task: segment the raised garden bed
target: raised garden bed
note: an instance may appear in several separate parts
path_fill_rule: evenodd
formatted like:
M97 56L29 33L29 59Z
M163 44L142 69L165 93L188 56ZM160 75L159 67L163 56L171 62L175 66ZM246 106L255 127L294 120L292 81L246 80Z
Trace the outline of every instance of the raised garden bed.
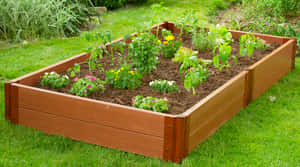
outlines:
M256 53L255 55L267 55L254 57L254 59L248 62L241 57L238 65L232 67L226 72L213 71L213 76L195 89L198 93L194 96L186 91L182 90L183 84L174 73L165 73L173 69L178 70L179 67L159 57L161 63L154 74L143 76L143 84L136 89L137 93L133 93L134 90L114 90L107 87L108 93L102 96L92 95L88 98L79 97L69 94L63 88L57 91L43 89L39 84L44 73L54 71L58 73L63 73L75 63L81 63L89 58L89 54L84 53L14 80L5 84L5 118L14 123L41 130L46 133L55 135L59 134L77 140L112 148L158 158L168 161L181 162L193 148L215 132L219 127L233 116L242 108L258 97L282 77L294 68L296 42L295 38L289 38L258 34L252 34L268 42L274 50ZM179 92L171 94L163 94L153 91L152 96L167 97L171 105L167 113L159 113L130 107L127 99L141 93L148 94L147 87L148 82L154 79L169 79L161 77L165 76L178 81ZM164 22L159 25L175 34L179 32L174 23ZM247 32L236 31L230 31L234 40ZM188 36L183 41L183 45L189 47ZM205 55L209 59L209 55L200 52L198 56ZM214 79L214 74L216 77L225 76L219 80ZM123 39L119 39L111 43L117 43ZM179 103L180 98L187 98ZM117 95L123 91L125 95ZM232 43L234 55L234 47L235 43ZM156 30L157 25L151 29ZM160 72L164 68L166 72Z

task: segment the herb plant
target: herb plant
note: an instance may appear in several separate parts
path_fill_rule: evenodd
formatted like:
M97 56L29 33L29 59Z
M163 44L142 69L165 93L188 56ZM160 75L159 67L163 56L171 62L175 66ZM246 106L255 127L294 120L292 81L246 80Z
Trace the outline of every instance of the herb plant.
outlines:
M192 37L192 43L195 48L199 50L204 50L208 49L209 45L209 43L208 36L204 29L200 29L199 31L194 31Z
M136 86L141 84L141 81L139 80L142 76L142 75L132 70L131 69L131 65L129 64L122 64L121 67L122 68L106 71L106 81L107 83L111 83L114 86L112 87L124 89L128 88L130 89L134 89Z
M215 47L213 52L213 56L214 55L212 60L213 64L217 69L218 67L220 71L224 68L228 69L230 66L229 62L228 64L229 59L231 56L232 47L229 45L225 43L226 44L223 44L218 47ZM236 56L232 56L233 60L234 58L235 63L237 63L237 58ZM219 53L217 56L215 53L217 48L218 48L219 52ZM221 63L220 61L221 59Z
M52 72L50 73L46 72L43 76L42 78L41 85L44 86L48 86L52 88L62 88L66 86L70 81L68 76L66 75L60 76L62 75L57 74L56 72Z
M156 47L157 39L153 34L146 32L137 35L137 37L133 38L131 43L129 45L129 51L128 55L131 59L136 71L142 74L149 73L154 69L156 69L156 65L159 63L157 55L158 55L159 51L159 50L157 46Z
M175 81L161 80L154 80L156 81L151 81L149 84L149 86L153 89L157 90L163 93L168 93L178 91L178 88Z
M69 72L71 77L75 77L77 73L80 73L80 65L77 63L75 63L73 67L74 68L70 68L67 70L68 74Z
M79 78L75 77L74 80L74 82L71 89L70 90L71 93L76 95L77 96L87 97L88 96L93 92L96 92L101 88L104 93L105 89L105 82L95 77L88 75L87 75L83 78Z
M135 96L132 100L132 105L137 108L148 110L151 110L157 112L164 112L168 110L168 102L167 104L168 99L166 98L162 99L151 97L152 96L145 97L138 95L139 96Z
M194 95L196 94L195 88L198 84L202 84L202 83L204 80L205 82L209 75L209 72L207 68L203 65L199 64L199 59L195 56L191 56L193 57L187 57L185 58L183 63L180 68L180 73L182 77L185 72L184 81L184 86L186 90L190 91L191 87Z
M182 44L181 39L182 41L181 37L179 40L176 40L174 36L173 36L171 32L164 29L163 28L162 35L164 38L164 40L162 41L158 40L159 46L160 44L161 51L163 56L167 58L172 58Z
M250 59L255 49L263 49L263 50L268 46L265 42L264 40L257 38L253 35L247 34L243 35L242 35L239 40L240 44L240 54L241 56L245 56L247 54Z

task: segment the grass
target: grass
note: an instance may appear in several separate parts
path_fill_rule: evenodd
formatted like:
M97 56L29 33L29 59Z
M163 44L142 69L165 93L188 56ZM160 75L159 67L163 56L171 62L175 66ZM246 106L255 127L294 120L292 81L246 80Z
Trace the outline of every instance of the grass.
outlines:
M59 136L51 136L35 130L13 125L9 122L4 120L4 81L15 78L67 58L84 51L91 45L97 45L97 41L87 42L81 37L34 42L27 45L5 46L0 52L0 167L37 166L57 167L92 166L125 166L179 166L179 165L155 159L111 149L75 141ZM300 72L300 58L296 59L296 69L290 73L263 95L229 121L212 136L193 150L183 162L182 166L203 166L207 167L212 166L230 167L241 166L266 166L270 167L281 166L299 166L300 144L300 80L298 76ZM110 29L114 32L115 38L134 31L136 26L141 26L144 20L149 20L151 11L147 5L115 10L104 17L103 24L94 31ZM206 25L207 21L205 13L210 4L209 0L188 0L183 1L167 0L166 5L173 11L163 16L164 20L176 20L176 11L182 11L187 8L194 8L202 22ZM269 101L269 96L276 96L276 102Z

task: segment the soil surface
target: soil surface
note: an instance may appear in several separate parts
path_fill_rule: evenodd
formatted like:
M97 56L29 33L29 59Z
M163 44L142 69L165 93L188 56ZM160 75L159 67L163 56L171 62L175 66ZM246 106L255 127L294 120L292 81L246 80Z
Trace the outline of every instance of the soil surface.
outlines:
M271 52L279 46L275 44L273 44L265 50L256 50L250 60L247 56L243 57L239 55L239 41L235 41L231 44L232 48L232 55L237 56L239 61L235 65L233 59L230 59L230 64L231 66L228 70L224 69L221 72L212 65L208 65L210 75L206 81L196 87L196 95L192 95L192 91L188 92L184 87L183 79L181 77L179 73L180 64L171 61L171 59L164 58L163 56L159 55L159 60L160 64L157 65L157 69L152 71L152 73L144 75L142 79L142 84L135 89L131 90L114 88L109 84L106 85L106 90L104 93L100 90L97 92L90 95L89 98L124 105L131 106L131 100L135 95L152 96L158 98L168 98L169 110L165 113L174 114L182 113L194 105L202 99L221 86L240 72L256 62ZM177 83L179 90L178 92L168 93L161 93L150 88L149 83L151 81L160 79L165 80L173 80ZM116 68L111 65L111 56L105 56L98 62L102 63L105 70ZM53 89L46 87L42 87L38 82L36 85L37 87L70 94L69 89L70 91L73 81L64 88L60 89ZM197 57L205 59L213 59L212 50L200 51ZM89 74L88 65L85 61L81 65L81 72L76 76L81 77L87 74ZM183 47L193 48L190 36L183 38ZM105 78L105 73L95 70L92 75L104 80ZM116 55L115 59L115 64L119 64L117 62L119 58ZM127 55L128 51L125 49L123 55Z

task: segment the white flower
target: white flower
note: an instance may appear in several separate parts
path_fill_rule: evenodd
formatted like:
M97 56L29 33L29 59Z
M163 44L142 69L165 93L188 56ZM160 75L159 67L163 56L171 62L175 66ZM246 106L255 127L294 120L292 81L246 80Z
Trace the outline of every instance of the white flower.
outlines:
M151 86L154 82L152 81L148 84Z
M63 76L67 79L68 79L70 78L66 75Z
M223 42L225 41L221 38L217 38L219 39L216 39L216 43L221 44L225 43Z
M171 87L173 85L173 81L168 81L168 83Z
M46 72L45 75L48 75L50 73Z
M49 73L52 75L56 73L54 72Z
M158 57L156 57L156 60L158 60Z
M275 96L269 96L269 101L273 102L277 99L276 98Z

